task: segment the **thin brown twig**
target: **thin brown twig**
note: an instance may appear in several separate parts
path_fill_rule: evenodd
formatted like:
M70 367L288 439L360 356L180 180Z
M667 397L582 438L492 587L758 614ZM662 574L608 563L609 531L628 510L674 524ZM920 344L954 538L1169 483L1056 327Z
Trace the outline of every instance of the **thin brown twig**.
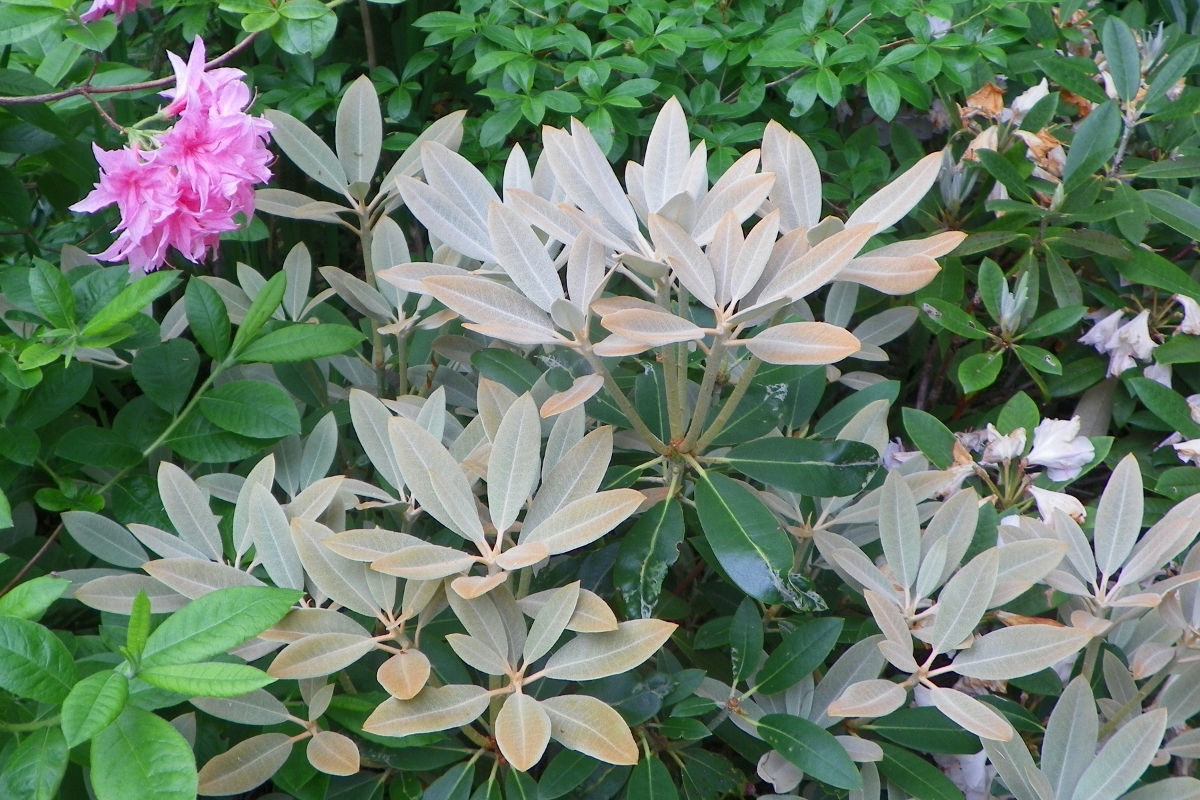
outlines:
M85 91L80 94L89 101L106 124L123 134L126 132L126 129L114 120L97 100L95 99L90 91Z
M0 106L9 106L45 103L80 95L108 94L170 87L177 80L173 75L159 79L137 83L105 87L91 85L90 80L78 86L55 92L36 95L5 97L0 97ZM253 32L228 51L206 63L205 68L210 69L219 66L232 58L250 46L260 32Z
M64 525L60 522L59 524L36 553L7 584L0 592L0 597L2 597L11 591L40 559L54 542L60 534Z

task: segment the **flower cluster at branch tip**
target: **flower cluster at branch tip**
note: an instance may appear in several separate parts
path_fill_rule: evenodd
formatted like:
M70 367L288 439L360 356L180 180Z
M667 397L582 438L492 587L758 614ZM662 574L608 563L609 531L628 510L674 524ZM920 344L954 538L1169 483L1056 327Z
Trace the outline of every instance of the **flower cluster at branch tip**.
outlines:
M136 13L139 7L150 8L150 0L93 0L91 6L79 18L84 22L92 22L100 19L106 15L112 13L114 22L119 23L128 15Z
M271 123L244 113L252 98L241 70L226 67L205 72L203 41L196 37L188 62L168 53L177 75L176 87L162 94L172 100L159 117L179 117L172 127L162 132L131 131L131 144L114 153L93 146L101 171L100 181L88 196L71 209L91 213L116 203L121 215L116 241L97 258L110 261L128 260L131 269L149 271L161 267L171 246L192 262L200 262L218 243L221 233L238 229L237 214L249 219L254 210L253 185L270 180L268 140Z

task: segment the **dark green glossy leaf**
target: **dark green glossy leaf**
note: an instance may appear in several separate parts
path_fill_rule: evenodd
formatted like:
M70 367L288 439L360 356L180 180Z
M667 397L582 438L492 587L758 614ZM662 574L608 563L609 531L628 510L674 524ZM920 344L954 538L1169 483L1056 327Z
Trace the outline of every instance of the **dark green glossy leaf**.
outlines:
M770 695L786 691L820 666L836 644L843 627L843 620L836 618L818 618L801 623L794 631L785 634L781 642L764 662L755 679L760 693Z
M55 800L66 770L68 758L68 746L61 730L56 726L35 730L24 737L9 756L0 774L0 797L24 800Z
M964 800L963 794L945 774L931 763L902 748L885 743L879 743L884 751L884 759L878 766L880 772L904 791L917 800Z
M934 707L915 707L901 709L867 724L865 728L895 743L914 750L929 753L956 754L973 754L979 751L981 745L978 737L966 731Z
M45 703L54 704L61 702L68 694L75 680L76 671L73 659L61 641L45 627L30 621L13 617L0 617L0 687L19 696Z
M669 499L660 502L642 514L634 525L622 536L613 570L613 582L621 597L627 615L632 618L649 618L653 616L665 576L679 556L678 548L684 537L684 519L681 505L676 499Z
M232 433L257 439L275 439L301 433L300 420L295 404L286 393L276 385L262 381L247 380L223 384L207 391L199 401L199 408L202 414L217 426Z
M793 562L793 551L789 535L782 529L773 514L745 488L726 476L712 473L702 473L696 483L696 505L705 536L722 568L742 591L763 602L774 603L781 601L781 585Z
M725 457L732 466L747 476L795 493L816 497L839 497L857 494L879 467L879 455L871 446L858 442L843 440L821 440L780 437L768 437L734 447Z
M913 408L905 408L901 411L905 429L913 443L929 460L937 469L947 469L953 462L953 450L956 440L953 433L938 419L929 413Z
M139 387L156 405L174 416L184 408L189 397L199 369L199 355L192 343L184 339L176 338L162 344L138 351L132 363L132 373Z
M185 308L190 330L205 352L214 360L222 361L229 352L231 335L228 313L219 293L199 278L191 278L185 291Z
M804 718L786 714L768 714L757 721L757 731L762 738L789 761L814 779L835 787L848 790L859 790L862 785L860 774L845 750L829 732Z

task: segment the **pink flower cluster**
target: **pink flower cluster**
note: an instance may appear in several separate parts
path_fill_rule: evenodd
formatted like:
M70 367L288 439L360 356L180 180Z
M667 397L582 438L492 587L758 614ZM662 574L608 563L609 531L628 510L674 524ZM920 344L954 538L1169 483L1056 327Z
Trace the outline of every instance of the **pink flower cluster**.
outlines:
M135 13L139 7L150 7L150 0L93 0L92 5L79 18L84 22L92 22L100 19L110 12L114 15L114 22L119 23L125 16Z
M150 271L162 265L171 246L192 262L199 262L217 245L221 233L239 228L234 216L240 213L248 219L254 211L253 185L269 181L271 154L267 147L271 123L244 113L252 98L241 70L222 67L205 73L204 44L197 36L188 63L169 53L177 78L176 87L162 94L172 100L161 114L179 117L171 129L149 136L149 147L136 142L114 153L93 146L101 171L100 181L88 196L71 209L91 213L116 203L121 215L115 242L97 257L109 261L128 260L131 269Z

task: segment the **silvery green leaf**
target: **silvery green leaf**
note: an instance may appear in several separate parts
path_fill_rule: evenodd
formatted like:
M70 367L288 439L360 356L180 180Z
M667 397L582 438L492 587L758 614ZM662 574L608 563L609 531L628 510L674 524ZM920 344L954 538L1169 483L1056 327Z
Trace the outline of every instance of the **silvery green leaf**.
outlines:
M584 695L561 695L541 702L541 706L550 717L552 728L552 737L566 748L579 752L610 764L625 765L635 764L638 759L638 749L627 725L615 710L599 699Z
M940 151L926 156L905 172L860 205L846 222L847 228L858 224L875 223L880 231L887 229L909 213L926 194L937 178L942 166L943 155Z
M461 254L479 261L492 262L496 261L486 229L486 221L478 221L464 209L460 209L449 197L427 184L410 177L402 176L398 178L399 192L405 203L413 214L432 234Z
M499 535L506 532L513 524L537 483L541 466L540 451L540 438L541 424L537 408L530 394L524 394L505 413L495 437L489 463L501 469L490 469L487 490L492 523Z
M377 528L344 531L337 533L325 540L325 545L340 555L353 560L370 562L410 546L427 544L418 537Z
M417 424L427 431L435 440L442 441L444 437L447 419L444 387L439 386L426 399L416 419Z
M724 307L730 302L733 277L739 266L739 258L745 239L739 222L732 213L727 213L718 223L714 231L712 240L705 251L713 270L715 278L715 298L718 306Z
M190 600L148 575L126 574L104 576L89 581L73 591L72 597L93 609L130 616L134 600L140 592L145 592L150 601L152 613L160 614L174 612L184 607Z
M489 208L493 202L499 203L500 199L491 185L479 170L459 154L437 142L431 141L421 145L422 166L427 183L443 195L461 211L467 214L480 229L486 231L488 227Z
M716 280L711 262L690 235L675 223L663 217L651 215L649 222L649 229L656 249L662 258L669 259L678 279L698 301L710 308L716 308Z
M382 736L399 737L450 729L469 724L488 708L491 696L484 688L472 685L450 685L441 687L427 686L413 698L408 700L389 699L376 708L364 723L363 728L366 732Z
M869 679L849 685L827 708L826 714L835 717L878 717L887 715L901 707L907 701L907 689L887 679Z
M260 638L270 641L291 643L311 635L323 633L345 633L354 634L360 637L369 637L368 631L348 616L335 610L318 608L294 608L278 623L260 634Z
M503 618L490 593L471 599L463 598L453 591L447 590L446 596L452 610L469 634L486 645L498 654L508 654L510 650L507 629Z
M514 769L524 772L536 765L544 753L551 736L552 722L538 700L526 694L514 693L506 698L496 718L494 729L495 740L501 752Z
M1193 664L1187 666L1182 673L1172 680L1159 694L1156 701L1158 705L1169 710L1168 726L1178 725L1200 711L1200 666Z
M528 159L518 142L512 148L506 161L502 182L506 203L509 199L508 194L510 190L516 189L533 192L533 178Z
M1200 800L1200 780L1192 777L1170 777L1140 787L1124 795L1124 800Z
M1005 785L1017 800L1054 800L1056 796L1044 774L1037 769L1025 743L1020 737L1014 737L1007 741L999 741L987 739L981 740L989 759L995 767Z
M338 438L338 427L335 415L329 412L313 428L305 443L299 473L299 485L305 489L326 476L336 454Z
M577 308L586 313L604 285L606 256L605 246L584 232L575 238L568 255L567 266L567 280L568 294L571 301Z
M557 679L580 681L593 680L633 669L641 664L661 648L677 627L675 624L655 619L642 619L620 623L617 631L589 634L579 634L551 656L544 670L546 677Z
M476 561L476 557L458 550L441 546L419 542L378 558L372 562L371 568L376 571L410 580L429 581L460 574L470 568Z
M345 302L361 314L378 322L389 323L393 318L393 311L391 305L380 293L365 282L336 267L326 266L319 269L322 276Z
M154 527L130 522L129 529L141 544L162 558L192 558L207 560L207 556L175 535Z
M872 225L857 225L838 233L803 253L799 258L781 267L756 297L756 304L768 303L785 296L794 301L805 297L830 281L858 253L875 231Z
M646 499L643 494L631 489L614 489L581 498L568 504L551 514L534 529L522 528L520 543L544 542L552 555L561 554L587 545L606 534L634 513Z
M938 585L944 583L958 566L970 545L976 529L979 511L978 496L973 489L967 488L958 492L942 504L928 524L922 539L922 554L924 558L936 542L943 538L947 538L947 548L945 564Z
M292 536L290 524L286 515L275 499L261 484L252 483L247 501L248 511L248 532L256 547L256 560L261 562L274 583L281 588L304 589L304 570Z
M280 679L299 679L323 677L339 671L354 663L375 648L375 643L370 637L349 633L322 633L305 637L288 645L275 658L267 671L271 676Z
M828 559L855 581L865 587L869 587L882 595L887 596L896 594L892 583L872 561L855 546L851 544L849 547L837 547L828 554Z
M232 529L235 551L239 557L247 552L253 542L253 535L250 530L251 520L251 490L256 486L266 491L269 496L276 477L274 454L269 454L257 463L241 484L236 495ZM303 588L300 586L292 586L291 588Z
M250 301L243 290L236 285L226 280L211 276L200 276L201 280L217 291L225 305L230 321L234 324L240 324L250 305Z
M296 496L287 506L285 510L289 518L301 518L309 520L316 520L330 508L337 505L342 483L346 479L341 475L335 475L315 481Z
M198 486L183 470L171 463L164 461L159 464L158 479L159 491L166 513L183 540L216 561L221 559L223 549L217 521L210 508L208 494Z
M910 329L919 315L918 309L914 306L902 306L885 310L866 319L852 330L856 337L865 344L880 346L892 341Z
M1054 524L1048 527L1054 536L1067 543L1068 547L1066 556L1069 564L1082 579L1090 583L1096 582L1097 568L1091 544L1077 523L1060 509L1055 509L1052 516Z
M930 642L933 652L939 654L947 652L966 640L978 624L987 608L995 586L1000 556L998 548L990 548L974 558L948 581L940 594Z
M864 596L872 615L878 627L890 641L907 648L911 651L912 643L912 638L907 621L893 600L869 589L865 589Z
M930 597L940 583L941 575L945 570L947 557L948 539L944 536L937 539L922 556L921 564L916 581L914 595L918 598Z
M720 219L728 213L733 213L738 220L743 223L760 208L769 195L776 177L770 173L751 174L751 175L726 184L724 180L719 181L707 195L698 207L691 234L699 244L707 244L711 239Z
M1105 745L1090 763L1077 782L1071 795L1071 800L1116 800L1142 776L1157 751L1167 724L1167 709L1159 708L1148 712L1125 724Z
M535 617L523 650L525 663L532 663L550 651L557 642L574 614L580 595L580 583L576 581L552 592Z
M197 708L217 718L245 725L274 725L287 721L290 715L285 706L276 698L264 689L258 689L247 694L229 698L195 697L190 702Z
M1102 658L1102 670L1110 699L1123 706L1133 701L1137 694L1138 688L1129 670L1120 660L1117 656L1110 651L1105 651Z
M195 599L211 592L221 589L242 586L264 586L264 583L251 575L223 563L187 558L153 560L142 566L145 571L160 582L190 599Z
M532 192L518 189L513 189L505 191L505 200L530 223L556 240L571 246L580 234L582 226L566 209ZM540 161L539 165L550 162L547 158ZM609 232L608 237L613 238Z
M985 739L1000 741L1007 741L1014 738L1014 731L1011 725L998 713L989 706L970 696L954 689L936 687L930 690L930 698L934 706L964 729Z
M501 583L489 593L492 602L500 616L503 623L508 644L507 656L510 663L517 664L521 657L527 637L527 630L525 617L507 583Z
M461 467L443 446L426 431L414 422L394 416L389 422L388 429L393 453L403 473L408 477L411 491L424 510L440 522L465 537L479 544L484 543L482 529L475 511L475 501ZM437 473L442 491L455 507L454 513L446 506L430 476Z
M837 439L855 441L869 445L882 455L886 448L888 439L887 418L891 404L885 399L879 399L868 404L858 411L841 429L837 435Z
M611 427L603 426L594 430L556 459L554 466L545 472L543 482L524 520L524 529L532 530L554 513L573 502L594 493L599 486L610 462L613 445L613 432ZM550 458L551 446L566 441L567 433L565 429L562 436L557 441L553 432L547 445L547 462ZM564 426L572 426L569 420ZM577 418L583 420L582 412ZM559 431L557 422L554 431Z
M1045 540L1031 540L1025 541L1009 542L999 549L999 565L995 585L996 594L1000 595L1003 587L1007 585L1008 590L1002 597L994 596L988 606L993 607L1008 602L1014 594L1019 594L1041 580L1051 571L1058 567L1067 549L1067 545L1059 541Z
M358 182L369 183L373 180L381 152L383 125L378 96L370 78L364 75L355 80L345 92L337 108L335 137L338 158L350 183Z
M288 190L271 188L255 189L255 209L264 213L296 219L307 219L336 224L339 220L335 213L324 213L314 216L309 216L309 210L315 207L335 204L322 204L307 195ZM347 212L352 210L342 205L340 211Z
M1097 564L1102 576L1114 576L1131 553L1140 532L1143 515L1143 487L1139 464L1136 458L1131 454L1123 458L1111 475L1101 497L1096 511L1093 538Z
M953 665L955 671L965 676L985 680L1006 680L1031 674L1054 664L1082 648L1093 637L1089 632L1077 628L1042 625L1024 625L996 630L976 640L970 649L959 652Z
M288 253L284 261L283 270L286 275L285 293L282 305L291 319L295 321L302 321L300 317L306 303L311 281L312 270L310 253L303 242L298 242Z
M1194 540L1200 529L1200 519L1189 517L1168 521L1161 521L1152 527L1137 545L1121 571L1117 582L1118 586L1132 585L1147 577L1185 550Z
M375 467L392 487L398 490L403 490L404 484L399 464L391 446L388 433L388 421L393 416L379 400L363 391L356 389L351 389L349 396L351 419L360 443Z
M663 105L652 129L646 146L643 181L647 210L655 212L680 188L689 160L690 150L687 121L678 100L672 97Z
M825 712L828 707L849 685L862 681L877 678L887 664L886 660L877 646L885 638L879 634L866 638L854 644L831 666L814 691L812 702L812 721L823 727L829 727L837 721Z
M348 182L346 172L332 150L311 130L293 116L270 108L264 115L273 125L272 138L284 153L307 175L342 196L346 193Z
M148 556L135 537L121 525L98 514L84 511L70 511L62 514L62 523L73 540L90 553L103 561L116 566L138 569L148 560Z
M881 544L889 567L898 582L905 588L911 587L919 570L921 545L920 524L915 499L906 482L897 472L888 473L881 491L879 526Z
M502 338L518 344L548 344L560 341L550 317L534 303L516 292L494 281L476 276L433 276L423 280L422 285L426 292L433 295L445 305L472 322L466 327L491 335L488 331L505 334Z
M730 274L729 296L732 301L738 301L750 293L760 278L773 249L780 226L778 213L771 212L758 222L746 237L738 255L738 267Z
M858 284L841 281L835 281L831 286L827 296L824 314L826 322L843 328L847 325L855 310L858 294Z
M572 117L570 141L575 155L575 164L587 182L587 194L593 206L601 209L603 213L597 214L608 228L630 240L636 238L638 231L638 222L635 214L607 159L599 147L586 125ZM572 196L576 203L590 213L596 213L579 203L580 198ZM556 175L558 175L558 161L552 160ZM573 195L573 187L567 186L568 193ZM549 143L551 137L547 136L545 144Z
M269 779L284 765L291 753L293 744L291 737L282 733L264 733L242 740L228 750L213 757L198 772L198 791L206 796L221 795L240 795L251 791Z
M781 212L780 227L785 232L800 228L811 228L819 222L822 196L820 171L811 151L802 139L773 120L767 126L763 134L761 158L763 171L776 174L776 180L770 194L771 204Z
M300 518L291 519L291 530L296 549L309 581L328 597L347 608L373 618L380 609L378 604L367 589L367 564L341 557L324 545L323 541L334 533L329 528L316 522Z
M542 482L544 486L551 481L550 475L560 461L584 436L586 420L586 413L583 407L578 406L558 415L555 419L547 440L542 468Z
M463 132L462 121L466 114L465 109L447 114L430 124L410 145L391 168L383 180L381 190L389 193L396 190L396 180L400 175L415 176L422 170L421 151L425 142L434 141L451 150L457 150L461 143Z
M299 435L290 435L279 441L272 450L271 454L275 460L275 481L288 497L295 497L301 489L299 482L299 469L303 454L303 448Z
M493 202L488 209L486 223L498 264L524 294L546 312L555 301L563 298L562 286L555 266L541 241L531 227L516 211L498 202Z
M589 590L581 589L572 615L566 624L566 629L574 632L589 633L612 631L617 629L618 624L615 614L602 598ZM524 614L535 618L539 616L542 609L556 590L552 589L531 594L518 601L519 608Z
M452 633L446 635L445 641L464 663L488 675L499 676L505 675L508 670L508 665L504 657L487 644L471 636L460 634Z

